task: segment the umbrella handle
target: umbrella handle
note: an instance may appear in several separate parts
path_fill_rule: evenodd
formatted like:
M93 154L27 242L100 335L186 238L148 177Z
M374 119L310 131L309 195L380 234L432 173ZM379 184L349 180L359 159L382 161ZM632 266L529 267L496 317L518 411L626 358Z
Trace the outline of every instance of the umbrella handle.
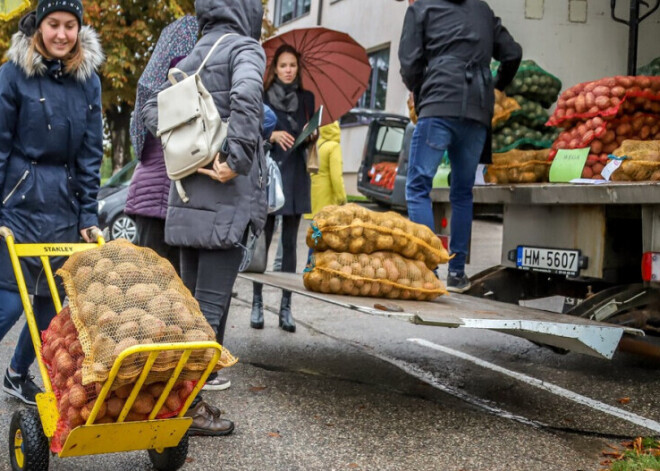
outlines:
M189 77L186 73L181 70L177 68L173 68L168 70L168 80L174 85L178 83L178 81L175 75L176 74L180 74L182 75L184 79Z

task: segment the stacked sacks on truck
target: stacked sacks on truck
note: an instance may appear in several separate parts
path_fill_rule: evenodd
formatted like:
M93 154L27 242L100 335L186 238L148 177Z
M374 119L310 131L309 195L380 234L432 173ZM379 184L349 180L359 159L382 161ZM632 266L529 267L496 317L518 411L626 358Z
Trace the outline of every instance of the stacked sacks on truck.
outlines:
M493 163L488 166L484 179L488 183L506 184L511 183L530 183L547 181L550 165L548 161L548 156L551 149L531 150L519 150L515 149L504 153L493 154Z
M546 109L555 102L561 88L561 80L544 70L533 61L527 59L521 65L512 83L506 88L505 93L518 104L518 108L512 111L505 120L493 120L493 164L499 166L510 165L511 171L506 173L503 168L493 169L487 176L489 183L529 183L547 180L547 166L539 164L533 170L528 162L537 159L539 150L548 149L556 138L560 130L545 125L549 115ZM496 112L498 98L502 94L496 91ZM503 154L504 158L496 159L498 154ZM520 164L525 164L525 168L521 171ZM496 71L497 63L494 63L493 72Z
M565 91L560 98L556 109L548 122L552 125L562 126L564 130L553 144L550 159L552 160L559 149L590 148L590 153L583 174L583 178L604 179L601 173L608 163L611 154L627 140L660 140L660 77L642 76L617 76L579 84Z
M305 271L304 282L307 289L319 292L360 296L387 297L393 299L407 299L430 300L446 292L440 281L435 276L432 270L440 264L448 262L449 256L439 239L429 228L409 221L399 214L393 212L377 213L355 204L341 206L330 206L317 213L307 235L307 245L315 251L310 264Z
M72 429L86 422L104 383L116 358L126 349L136 345L185 342L214 341L216 336L199 309L199 305L182 283L171 265L150 249L139 248L123 240L117 240L100 247L72 255L57 273L63 278L69 304L52 322L43 335L42 352L57 399L60 416L57 432L51 444L53 451L59 451ZM181 357L181 351L162 351L158 356L136 400L125 419L130 421L147 419ZM125 359L96 418L95 423L110 423L116 420L133 386L142 373L148 354L135 354ZM175 386L156 417L163 418L176 415L212 358L214 350L195 351L187 361ZM237 360L223 348L221 359L213 366L214 371L233 365Z

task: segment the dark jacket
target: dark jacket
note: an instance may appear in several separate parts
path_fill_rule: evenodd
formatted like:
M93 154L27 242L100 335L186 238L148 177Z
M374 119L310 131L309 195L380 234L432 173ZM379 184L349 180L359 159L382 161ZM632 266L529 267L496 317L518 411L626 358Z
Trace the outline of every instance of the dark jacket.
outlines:
M84 50L84 62L71 75L64 73L60 61L47 61L35 51L33 56L29 54L31 38L21 31L14 34L7 55L9 60L0 69L0 225L8 226L14 233L17 242L76 242L80 240L79 230L97 225L97 195L100 177L99 171L103 153L103 140L100 80L96 72L104 58L97 35L90 27L83 27L79 34L80 45ZM0 244L0 289L17 290L4 239ZM35 278L42 277L37 292L47 291L38 259L29 259L25 275L30 291L35 292ZM54 268L61 264L55 261Z
M285 205L275 214L290 215L300 215L311 212L310 178L306 166L306 152L307 146L303 143L294 150L284 151L278 144L274 144L270 155L277 163L281 172L283 192L285 197ZM304 90L298 90L298 97L299 107L294 117L301 130L313 115L315 110L314 96L311 92ZM264 100L273 110L277 116L277 124L274 131L285 131L291 134L294 138L298 138L299 132L294 132L285 111L279 110L271 104L266 96Z
M494 104L494 86L502 90L514 77L522 56L522 48L514 40L487 3L481 0L417 0L407 9L399 49L399 57L401 64L401 75L405 84L415 94L415 103L419 118L430 117L461 117L476 120L490 127ZM492 57L502 63L497 77L493 79L489 68Z
M249 224L258 233L262 230L266 220L265 168L261 130L263 107L263 76L265 68L265 55L259 43L263 10L260 0L197 0L195 5L202 37L189 55L176 66L188 74L195 72L216 40L226 33L239 34L227 37L215 51L200 74L203 83L212 96L222 118L229 120L227 141L229 150L227 163L239 176L226 183L220 183L205 175L195 174L183 179L182 183L191 201L183 203L176 191L170 191L165 233L166 242L171 245L208 249L227 249L240 243ZM157 99L156 94L146 102L141 114L148 129L155 135L158 120Z

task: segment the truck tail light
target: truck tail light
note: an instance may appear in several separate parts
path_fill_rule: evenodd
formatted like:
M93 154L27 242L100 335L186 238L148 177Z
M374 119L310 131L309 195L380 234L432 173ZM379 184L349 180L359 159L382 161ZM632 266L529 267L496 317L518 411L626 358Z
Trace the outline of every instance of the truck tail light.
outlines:
M438 237L440 240L443 246L446 250L449 250L449 236L447 235L438 235Z
M660 281L660 252L645 252L642 257L642 277L643 281Z

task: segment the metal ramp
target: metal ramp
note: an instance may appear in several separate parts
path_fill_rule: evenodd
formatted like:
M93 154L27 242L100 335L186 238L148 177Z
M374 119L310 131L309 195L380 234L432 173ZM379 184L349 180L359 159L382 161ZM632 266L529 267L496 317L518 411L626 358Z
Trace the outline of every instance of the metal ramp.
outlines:
M524 307L462 295L443 296L432 302L409 301L347 296L311 292L304 288L301 274L268 272L263 274L245 273L238 274L243 279L290 291L308 297L371 315L386 317L397 318L421 325L494 330L524 338L533 341L605 359L611 359L624 333L643 336L643 331ZM382 305L393 304L401 308L401 312L393 312L376 308L377 304Z

